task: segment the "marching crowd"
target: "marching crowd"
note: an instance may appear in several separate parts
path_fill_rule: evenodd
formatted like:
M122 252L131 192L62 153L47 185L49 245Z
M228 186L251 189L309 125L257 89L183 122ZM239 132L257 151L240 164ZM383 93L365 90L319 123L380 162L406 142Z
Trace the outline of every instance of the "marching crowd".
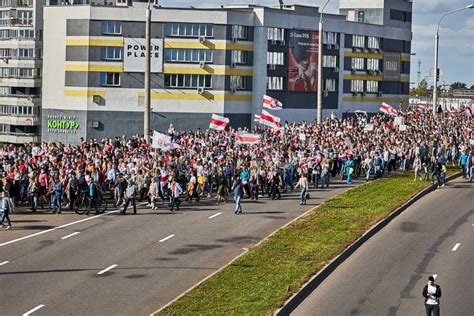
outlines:
M7 228L12 227L8 215L15 205L27 203L34 213L40 205L53 205L53 212L60 213L63 207L72 208L79 196L86 196L89 202L87 211L97 211L96 201L109 192L116 207L122 207L123 215L130 205L136 214L136 201L145 201L154 210L167 207L172 211L180 208L180 197L190 203L204 198L213 199L218 204L232 196L235 201L235 214L242 213L241 198L256 200L261 198L280 199L283 193L296 188L300 189L300 204L305 204L309 188L328 187L332 178L339 177L350 184L353 178L364 177L365 181L398 171L406 173L414 169L414 181L430 180L439 187L445 186L446 165L461 165L464 177L472 181L474 176L473 131L474 119L465 112L434 114L415 107L399 112L397 117L381 114L368 118L365 114L343 119L327 118L319 126L315 123L286 123L279 131L257 126L252 132L260 135L260 143L251 145L235 145L236 130L223 131L203 130L177 132L171 125L167 132L178 146L168 150L154 148L141 137L81 140L79 145L55 143L29 144L21 146L7 145L0 149L0 171L3 213L0 225L7 219Z

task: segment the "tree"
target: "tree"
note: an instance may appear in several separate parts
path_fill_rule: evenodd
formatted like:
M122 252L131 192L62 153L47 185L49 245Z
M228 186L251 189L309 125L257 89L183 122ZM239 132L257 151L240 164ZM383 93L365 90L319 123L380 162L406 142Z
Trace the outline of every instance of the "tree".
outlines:
M454 82L451 86L450 85L451 89L466 89L466 87L467 87L465 83L459 82Z
M412 90L411 95L413 96L424 97L428 95L428 84L425 79L422 79L416 88Z
M473 90L474 90L474 85L471 85L470 89Z

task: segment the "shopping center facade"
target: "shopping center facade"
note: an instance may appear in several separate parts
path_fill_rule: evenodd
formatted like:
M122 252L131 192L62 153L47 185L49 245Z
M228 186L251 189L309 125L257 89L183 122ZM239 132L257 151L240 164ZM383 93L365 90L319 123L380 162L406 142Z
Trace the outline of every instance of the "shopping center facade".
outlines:
M207 128L212 113L221 114L230 118L230 125L236 127L253 125L253 115L261 112L263 95L269 95L282 101L284 109L276 113L284 121L314 121L316 112L319 10L315 7L294 5L275 8L247 5L212 8L175 8L153 7L151 19L151 128L157 130L166 130L171 123L178 129ZM100 138L143 133L144 83L144 44L146 3L117 3L113 6L95 5L50 6L44 8L44 46L42 102L42 140L76 143L82 138ZM334 113L341 118L357 111L377 112L381 102L387 102L396 106L408 102L411 46L411 2L403 0L386 0L366 1L340 0L340 14L325 14L323 38L323 117Z

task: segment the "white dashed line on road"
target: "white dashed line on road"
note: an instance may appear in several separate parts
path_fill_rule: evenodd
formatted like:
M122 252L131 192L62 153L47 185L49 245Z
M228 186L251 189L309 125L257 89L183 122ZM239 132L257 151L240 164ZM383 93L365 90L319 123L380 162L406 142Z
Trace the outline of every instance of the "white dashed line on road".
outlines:
M1 244L0 243L0 247L17 242L23 240L27 239L40 235L53 231L57 230L76 224L94 219L100 217L110 214L117 213L118 211L117 209L116 211L112 211L90 217L84 218L84 219L73 222L56 227L38 232L30 235L25 236L20 238L5 242Z
M39 305L34 308L23 314L22 315L22 316L26 316L30 315L36 311L44 307L45 305L43 304L41 304Z
M5 262L1 262L0 265L1 266L5 265L10 262L8 261L3 261Z
M173 234L171 235L170 235L158 241L161 243L166 241L174 237L176 235Z
M210 219L212 219L222 214L223 213L219 212L213 215L208 217Z
M454 247L453 246L452 251L456 251L458 249L461 244L460 243L456 243Z
M81 232L75 232L73 233L72 233L68 235L61 238L63 240L67 239L71 237L80 233Z
M115 265L112 265L101 271L96 274L100 275L103 274L109 271L117 266L117 264L113 264Z

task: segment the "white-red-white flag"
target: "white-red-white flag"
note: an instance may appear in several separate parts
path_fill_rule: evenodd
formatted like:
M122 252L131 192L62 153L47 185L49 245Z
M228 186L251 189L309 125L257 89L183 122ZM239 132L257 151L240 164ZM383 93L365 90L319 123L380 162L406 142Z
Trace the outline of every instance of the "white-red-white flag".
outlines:
M274 129L279 129L280 127L280 118L271 114L264 110L263 109L260 115L260 123Z
M282 103L278 100L267 95L264 95L263 98L263 107L266 108L274 110L281 110L283 107Z
M224 130L226 126L227 126L229 122L229 118L228 118L214 114L212 114L211 121L209 127L211 129L220 130Z
M426 106L422 104L418 104L418 109L423 112L426 110Z
M468 104L466 107L466 111L470 117L474 117L474 104Z
M238 144L256 144L260 143L261 139L260 135L243 132L238 132L237 134L236 132L235 143Z
M379 110L384 113L388 115L394 116L398 116L398 111L393 108L393 107L388 104L384 102L381 105Z
M259 114L255 114L254 117L254 122L259 123L261 119L260 115Z

